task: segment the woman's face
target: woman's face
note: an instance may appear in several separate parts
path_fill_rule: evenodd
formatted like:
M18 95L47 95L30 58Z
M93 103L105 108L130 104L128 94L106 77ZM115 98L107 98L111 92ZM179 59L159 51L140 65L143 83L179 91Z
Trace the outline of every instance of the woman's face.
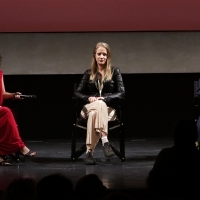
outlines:
M95 58L98 66L99 65L105 65L107 61L107 52L106 48L102 47L98 47L96 51Z

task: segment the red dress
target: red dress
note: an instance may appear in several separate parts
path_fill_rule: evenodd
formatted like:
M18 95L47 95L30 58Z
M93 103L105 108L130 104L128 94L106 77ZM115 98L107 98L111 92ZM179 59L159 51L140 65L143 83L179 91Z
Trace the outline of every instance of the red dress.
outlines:
M24 142L20 139L18 128L12 112L8 107L1 106L3 101L2 88L2 80L3 74L1 70L0 71L0 155L8 155L16 152L23 148L25 146Z

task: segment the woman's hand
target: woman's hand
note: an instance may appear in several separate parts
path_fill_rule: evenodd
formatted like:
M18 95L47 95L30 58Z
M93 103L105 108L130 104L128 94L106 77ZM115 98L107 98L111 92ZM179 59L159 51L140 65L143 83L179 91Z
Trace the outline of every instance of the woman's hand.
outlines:
M22 94L20 92L16 92L14 96L14 99L23 99L19 96Z
M88 101L91 103L98 100L103 100L105 98L103 97L90 97L89 96Z
M93 102L97 100L99 99L96 97L89 97L88 100L91 104Z

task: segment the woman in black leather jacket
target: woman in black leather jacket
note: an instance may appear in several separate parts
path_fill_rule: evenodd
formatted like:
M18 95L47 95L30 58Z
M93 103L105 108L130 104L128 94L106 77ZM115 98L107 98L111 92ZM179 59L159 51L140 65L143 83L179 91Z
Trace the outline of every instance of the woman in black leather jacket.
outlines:
M93 153L96 146L101 137L102 142L104 155L107 157L111 157L115 155L110 146L107 135L108 135L108 121L116 119L116 115L115 104L116 100L121 99L125 97L125 90L121 73L119 68L111 66L111 57L110 48L108 44L103 42L98 42L94 49L92 58L91 69L86 70L77 89L74 94L75 97L77 97L83 101L85 105L81 111L81 117L87 119L87 134L86 143L87 147L86 156L86 164L95 164L95 161L93 157Z

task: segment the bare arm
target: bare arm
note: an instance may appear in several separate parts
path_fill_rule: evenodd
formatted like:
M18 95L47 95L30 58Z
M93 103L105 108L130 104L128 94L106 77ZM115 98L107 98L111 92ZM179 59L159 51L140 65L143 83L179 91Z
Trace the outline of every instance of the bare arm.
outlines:
M2 85L3 99L20 99L19 93L20 95L21 93L20 92L12 93L8 92L7 93L5 89L4 80L2 76Z

